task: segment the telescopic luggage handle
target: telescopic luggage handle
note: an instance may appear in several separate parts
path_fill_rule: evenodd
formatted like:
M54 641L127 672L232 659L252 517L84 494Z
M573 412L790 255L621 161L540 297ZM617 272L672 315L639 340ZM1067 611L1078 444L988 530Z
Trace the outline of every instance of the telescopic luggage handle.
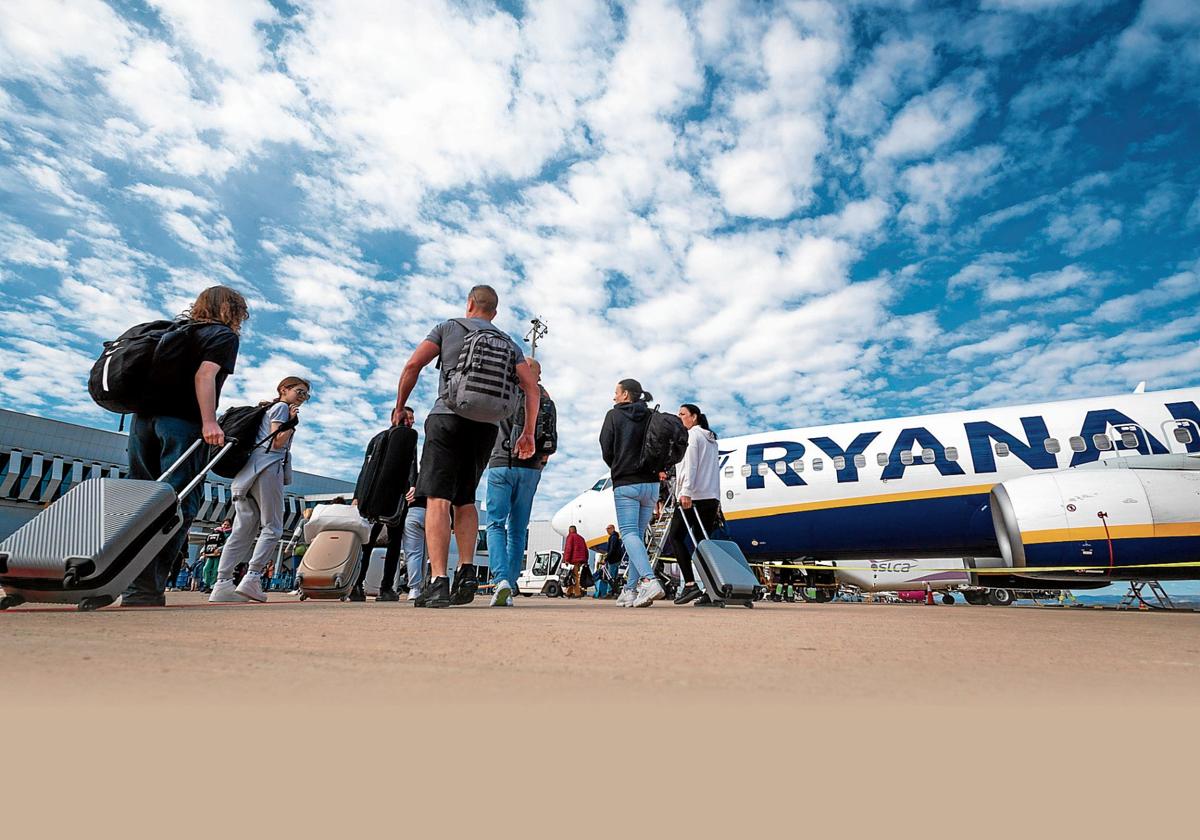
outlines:
M676 501L677 509L680 513L686 528L694 546L698 547L699 543L695 536L688 518L687 513L688 509L684 508ZM699 515L698 509L693 505L691 509L695 515L700 532L705 540L709 540L710 538Z
M184 499L198 486L204 481L208 473L225 454L237 444L237 438L226 438L225 444L217 453L177 495L180 500Z
M207 474L212 468L237 442L237 438L227 438L224 446L192 480L177 495L180 500L189 494L203 481ZM158 482L165 482L172 473L204 443L203 438L199 438L191 444L187 450L158 478Z

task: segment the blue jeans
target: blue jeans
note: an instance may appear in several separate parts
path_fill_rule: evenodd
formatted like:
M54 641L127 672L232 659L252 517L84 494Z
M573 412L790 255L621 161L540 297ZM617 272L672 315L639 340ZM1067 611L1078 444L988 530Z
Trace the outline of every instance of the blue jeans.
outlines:
M644 540L644 536L652 518L659 494L658 482L619 486L614 488L614 498L618 530L625 548L633 574L627 574L626 588L634 588L639 580L654 577Z
M414 598L423 589L425 570L425 529L426 507L411 507L408 511L405 521L403 537L403 546L406 562L410 598Z
M488 468L486 503L487 515L487 539L490 580L494 584L502 580L514 585L523 567L532 504L541 476L541 470L520 467Z
M200 423L172 417L134 415L128 440L129 478L155 480L172 465L201 434ZM176 534L136 577L124 594L138 596L161 596L165 591L168 576L174 561L184 547L191 525L203 498L202 483L187 498L179 500L182 522ZM206 462L207 448L201 445L166 481L178 492L200 472Z

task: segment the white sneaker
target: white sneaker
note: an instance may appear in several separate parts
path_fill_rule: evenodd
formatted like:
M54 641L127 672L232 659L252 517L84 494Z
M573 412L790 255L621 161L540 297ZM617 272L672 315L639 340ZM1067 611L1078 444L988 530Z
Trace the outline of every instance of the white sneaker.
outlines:
M506 580L501 580L496 585L489 606L504 606L502 607L512 606L512 593L511 586Z
M262 587L261 577L259 575L248 573L243 578L239 585L236 588L236 592L248 600L262 603L267 601L267 596Z
M661 585L657 579L649 578L640 582L637 587L636 596L631 605L634 608L650 606L652 602L663 597L665 593Z
M214 585L209 599L209 603L247 603L247 598L240 593L232 580L218 580Z
M407 596L407 601L414 601L420 597L421 590L417 589L410 589Z
M622 607L630 607L636 596L636 589L622 589L622 590L616 601L617 606Z

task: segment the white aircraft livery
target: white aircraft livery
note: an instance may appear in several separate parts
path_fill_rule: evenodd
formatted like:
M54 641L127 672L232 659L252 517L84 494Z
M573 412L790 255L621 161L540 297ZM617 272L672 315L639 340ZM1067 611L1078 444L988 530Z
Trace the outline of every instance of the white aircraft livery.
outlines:
M995 558L991 565L1012 568L1014 578L1063 579L1200 578L1200 388L1148 393L1134 394L844 424L753 434L720 441L721 501L730 536L752 560L848 560L870 558ZM604 479L556 513L553 526L562 534L574 523L592 548L606 541L605 527L615 519L610 480Z

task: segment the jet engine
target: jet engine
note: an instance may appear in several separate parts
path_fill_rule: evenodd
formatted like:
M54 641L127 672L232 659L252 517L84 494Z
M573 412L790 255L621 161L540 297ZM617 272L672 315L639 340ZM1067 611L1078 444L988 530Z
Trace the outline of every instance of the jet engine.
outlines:
M1168 569L1162 566L1200 560L1200 470L1189 464L1187 468L1073 469L1012 479L992 488L990 506L1000 550L1007 565L1031 573L1042 567L1057 567L1061 572L1129 578L1196 577L1197 568ZM1126 464L1113 463L1104 466L1122 467Z

